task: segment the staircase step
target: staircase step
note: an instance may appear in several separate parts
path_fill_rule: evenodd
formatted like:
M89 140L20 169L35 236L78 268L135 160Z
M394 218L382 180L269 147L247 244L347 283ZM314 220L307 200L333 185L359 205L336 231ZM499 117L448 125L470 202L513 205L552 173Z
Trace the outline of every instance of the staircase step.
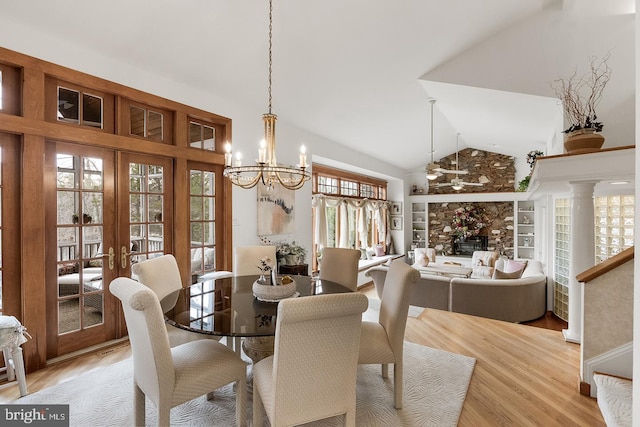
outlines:
M597 388L597 403L603 415L607 427L631 427L632 423L632 380L599 373L594 373L593 378Z

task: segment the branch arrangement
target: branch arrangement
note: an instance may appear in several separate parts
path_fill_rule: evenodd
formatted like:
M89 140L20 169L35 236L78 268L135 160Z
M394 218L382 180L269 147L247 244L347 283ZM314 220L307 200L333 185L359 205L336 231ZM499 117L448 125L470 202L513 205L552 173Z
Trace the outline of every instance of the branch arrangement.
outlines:
M596 108L602 98L602 94L611 76L611 70L607 63L610 54L608 54L599 62L596 57L590 57L590 71L579 77L576 70L568 79L557 79L552 82L551 86L562 103L565 117L570 126L563 132L567 133L583 129L592 129L596 132L601 132L603 124L597 121Z

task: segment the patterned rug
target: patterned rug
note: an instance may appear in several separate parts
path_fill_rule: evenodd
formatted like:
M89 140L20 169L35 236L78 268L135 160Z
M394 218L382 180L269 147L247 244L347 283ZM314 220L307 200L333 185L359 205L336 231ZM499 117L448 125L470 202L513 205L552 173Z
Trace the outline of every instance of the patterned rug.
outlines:
M381 379L379 365L361 365L358 369L356 422L358 426L456 426L460 415L475 364L475 359L411 343L405 342L404 408L397 411L393 406L393 369L389 369L391 378ZM132 403L132 362L128 359L105 368L98 368L66 382L16 400L12 404L70 404L70 426L133 426ZM207 401L204 396L171 409L171 426L232 426L235 420L235 396L230 385L216 391L214 401ZM313 423L306 426L323 427L343 425L342 416ZM155 406L147 400L146 425L155 425ZM247 413L247 420L251 420L251 409ZM247 407L251 408L251 400L249 396Z

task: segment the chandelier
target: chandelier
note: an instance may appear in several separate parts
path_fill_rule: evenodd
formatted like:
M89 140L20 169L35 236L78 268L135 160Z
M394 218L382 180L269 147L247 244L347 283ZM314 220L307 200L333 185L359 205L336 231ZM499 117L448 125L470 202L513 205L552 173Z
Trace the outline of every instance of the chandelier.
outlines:
M303 145L300 150L298 166L277 165L276 154L275 128L277 117L272 111L272 0L269 0L269 37L268 58L269 62L268 75L268 113L263 114L264 128L264 139L261 143L258 152L258 158L255 165L243 166L238 153L234 162L230 143L225 144L225 167L223 175L230 179L232 183L246 189L252 188L261 182L266 186L268 190L272 190L276 184L281 184L285 189L296 190L302 188L305 182L311 178L311 174L307 169L306 150Z
M426 178L431 181L436 179L441 175L437 173L440 166L436 163L434 163L433 155L434 151L433 142L433 122L434 114L433 116L434 106L436 100L431 97L428 101L431 105L431 137L430 156L431 160L429 164L427 165L426 170Z

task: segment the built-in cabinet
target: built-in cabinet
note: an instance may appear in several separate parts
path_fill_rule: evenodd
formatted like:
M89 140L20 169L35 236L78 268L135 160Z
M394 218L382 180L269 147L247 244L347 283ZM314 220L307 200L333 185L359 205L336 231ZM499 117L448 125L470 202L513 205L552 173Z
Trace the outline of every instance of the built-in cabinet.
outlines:
M515 239L515 245L514 258L523 259L535 259L535 216L534 201L517 201L516 204L515 224L516 226L514 230L516 238Z
M411 202L411 218L412 222L411 224L412 236L411 240L413 245L418 248L425 248L428 240L427 228L427 219L426 202Z

